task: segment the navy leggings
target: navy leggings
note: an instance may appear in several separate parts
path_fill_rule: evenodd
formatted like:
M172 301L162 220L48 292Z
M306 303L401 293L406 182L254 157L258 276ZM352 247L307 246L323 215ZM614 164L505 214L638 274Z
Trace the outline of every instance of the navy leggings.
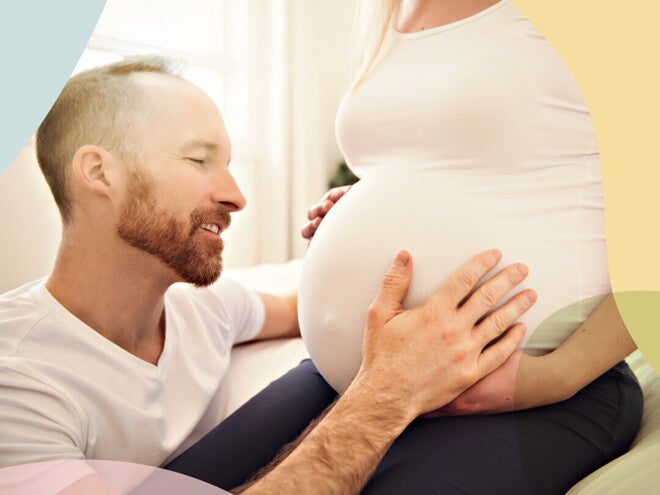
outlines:
M626 363L622 362L566 401L544 407L504 414L419 419L412 423L392 445L364 490L364 494L550 494L562 494L582 478L627 450L638 430L642 414L643 398L638 382ZM194 477L228 490L245 482L251 475L269 462L282 446L296 438L336 397L334 390L326 383L309 360L305 360L300 365L272 383L165 468Z

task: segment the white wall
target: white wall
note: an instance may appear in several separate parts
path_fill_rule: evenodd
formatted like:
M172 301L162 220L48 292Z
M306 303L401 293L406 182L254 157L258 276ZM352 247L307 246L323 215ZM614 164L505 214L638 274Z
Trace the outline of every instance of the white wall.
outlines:
M0 177L0 224L2 228L2 237L0 243L0 293L35 279L48 275L54 262L61 231L60 217L49 189L38 168L33 145L29 143L10 166Z
M303 255L306 244L300 239L299 231L305 220L306 209L324 194L327 180L340 157L334 138L334 115L350 79L352 0L225 0L230 12L241 12L249 17L249 32L234 36L234 46L206 47L190 40L182 42L175 28L165 44L166 51L190 52L197 49L200 62L216 59L224 48L229 55L228 60L238 56L236 63L245 62L244 70L247 77L247 93L235 85L244 83L228 80L226 112L238 116L235 124L228 122L230 134L234 140L234 171L248 198L248 208L238 215L226 235L226 266L231 267L283 261ZM0 177L0 221L3 231L0 247L0 292L50 273L60 236L59 216L29 145ZM191 9L208 9L208 22L199 29L206 31L218 26L217 33L200 35L205 44L223 43L216 34L242 28L225 19L217 23L217 0L168 0L164 2L138 2L134 0L109 0L104 15L96 33L108 37L118 36L108 25L121 25L132 34L151 13L144 5L160 5L158 21L152 19L145 29L169 28L162 19L163 12L175 12L183 5L179 26L191 21L184 14ZM232 100L239 90L243 96Z

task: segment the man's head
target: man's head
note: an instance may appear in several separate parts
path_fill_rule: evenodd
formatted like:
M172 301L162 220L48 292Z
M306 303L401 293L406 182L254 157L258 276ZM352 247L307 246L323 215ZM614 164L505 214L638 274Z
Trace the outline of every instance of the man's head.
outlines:
M138 57L84 71L69 79L58 98L38 129L36 136L36 148L38 163L50 187L64 223L68 223L71 217L72 203L70 183L71 162L76 151L85 144L94 144L123 155L126 159L137 158L139 148L132 138L137 133L140 119L146 112L143 92L130 75L148 72L177 77L173 67L164 59L157 57Z
M243 208L245 201L227 168L230 157L230 144L219 111L208 95L172 72L168 63L158 58L135 58L83 72L71 78L37 132L37 158L61 213L65 227L83 223L94 228L103 228L126 244L159 258L175 274L174 278L204 286L216 279L221 270L222 241L217 234L229 225L229 213Z

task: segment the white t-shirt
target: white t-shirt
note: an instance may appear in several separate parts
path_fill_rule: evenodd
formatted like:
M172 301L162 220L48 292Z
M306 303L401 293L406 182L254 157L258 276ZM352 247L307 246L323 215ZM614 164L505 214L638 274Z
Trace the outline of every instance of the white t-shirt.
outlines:
M328 381L341 390L349 384L360 363L362 335L367 309L398 249L409 249L414 261L414 278L405 306L416 306L425 300L459 266L479 251L497 247L505 254L501 266L511 262L525 262L531 271L525 285L538 291L538 302L521 319L530 328L525 346L529 353L544 354L558 347L590 313L610 289L606 252L602 181L596 137L590 114L574 77L550 44L509 0L502 0L484 11L454 23L414 33L391 32L381 55L364 81L346 95L336 117L337 140L349 166L362 178L324 219L307 252L301 280L299 301L301 332L314 363ZM571 305L571 311L554 314Z
M163 351L157 365L149 364L111 342L83 323L63 307L46 289L44 280L34 282L0 296L0 467L38 461L87 458L117 460L159 466L189 447L217 424L223 412L223 380L228 366L232 345L255 337L263 325L264 308L259 296L231 280L222 280L207 288L197 289L187 284L174 284L165 295L166 334Z

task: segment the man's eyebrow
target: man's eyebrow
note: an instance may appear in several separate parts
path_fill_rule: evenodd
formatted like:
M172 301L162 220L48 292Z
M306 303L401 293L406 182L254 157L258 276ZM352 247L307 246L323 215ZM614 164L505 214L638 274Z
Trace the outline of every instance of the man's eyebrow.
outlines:
M184 153L200 148L204 148L208 151L214 151L218 149L218 145L212 142L201 140L193 140L185 143L181 148L181 152Z

